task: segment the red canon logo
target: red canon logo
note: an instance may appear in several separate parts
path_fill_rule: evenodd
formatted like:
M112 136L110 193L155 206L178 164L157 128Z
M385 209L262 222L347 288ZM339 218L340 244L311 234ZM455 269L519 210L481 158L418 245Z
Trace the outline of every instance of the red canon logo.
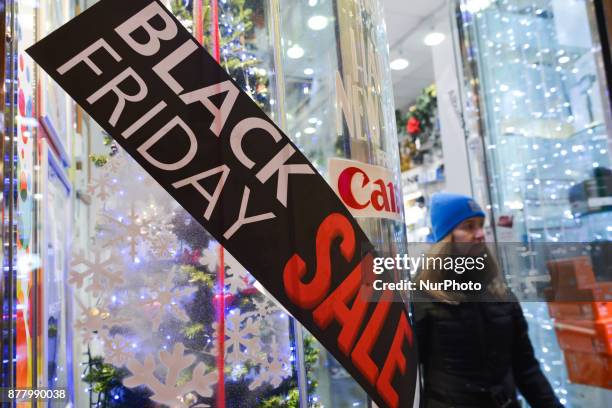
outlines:
M370 199L364 202L359 202L353 192L352 185L353 178L356 174L360 174L363 178L361 188L366 189L370 183L370 177L362 169L355 167L348 167L340 173L338 180L338 191L341 198L346 205L353 209L360 210L364 209L369 206L380 212L384 211L388 212L399 213L399 209L396 204L396 189L392 182L385 183L381 178L374 180L369 188L373 190L371 194Z

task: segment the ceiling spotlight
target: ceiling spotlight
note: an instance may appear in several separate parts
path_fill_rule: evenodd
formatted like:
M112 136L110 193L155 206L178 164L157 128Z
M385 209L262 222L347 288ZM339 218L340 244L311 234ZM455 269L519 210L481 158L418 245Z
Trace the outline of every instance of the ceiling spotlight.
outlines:
M569 62L570 62L571 58L568 56L566 55L559 57L558 62L561 64L565 64Z
M297 44L292 45L287 51L287 55L288 57L293 59L297 59L301 58L304 54L304 49Z
M403 58L397 58L390 63L390 68L393 70L401 70L406 69L409 65L409 61Z
M314 70L311 68L307 68L303 70L304 74L309 76L314 74Z
M317 130L313 127L308 127L304 129L304 133L309 134L314 134L316 131Z
M432 32L428 34L427 34L424 39L424 43L428 46L436 46L443 42L445 38L445 34L438 32Z
M320 15L316 15L309 18L307 23L309 28L316 31L324 29L327 25L329 20L325 17Z
M465 4L465 10L473 14L477 13L487 8L491 5L491 0L467 0Z

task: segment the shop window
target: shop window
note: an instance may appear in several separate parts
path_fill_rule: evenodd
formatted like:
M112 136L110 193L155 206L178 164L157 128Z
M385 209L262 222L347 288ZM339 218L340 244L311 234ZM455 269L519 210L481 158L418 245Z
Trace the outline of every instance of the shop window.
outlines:
M215 241L24 53L27 47L96 2L57 0L42 3L12 2L6 18L15 24L7 55L5 111L5 188L3 205L4 283L3 300L3 385L65 389L74 407L220 406L235 407L367 407L368 396L320 344L297 323L234 258ZM399 185L397 152L386 58L386 39L374 1L355 2L324 0L304 2L233 0L214 2L198 0L167 0L162 1L244 90L290 136L326 178L330 158L350 159L386 168L394 182ZM403 249L405 237L399 207L391 218L362 218L361 225L380 251ZM344 108L337 104L339 85L348 93ZM360 95L350 95L358 84L367 84Z
M567 341L568 326L576 330L585 325L595 330L602 317L559 312L559 302L543 303L550 291L592 290L610 283L611 279L607 264L612 227L612 215L610 206L612 171L609 147L610 123L609 85L603 67L600 39L594 15L594 2L589 0L487 1L462 0L455 3L464 66L469 130L468 141L471 156L474 186L480 187L477 195L482 201L490 203L493 221L491 227L509 284L520 299L530 324L530 335L543 368L561 401L569 407L590 406L606 406L610 396L610 371L606 366L609 356L599 350L582 348L574 341ZM565 297L565 306L590 307L591 303L580 303L578 297ZM592 289L581 286L578 276L584 277ZM562 277L574 276L574 284ZM578 359L587 365L577 366ZM516 256L521 247L523 256Z

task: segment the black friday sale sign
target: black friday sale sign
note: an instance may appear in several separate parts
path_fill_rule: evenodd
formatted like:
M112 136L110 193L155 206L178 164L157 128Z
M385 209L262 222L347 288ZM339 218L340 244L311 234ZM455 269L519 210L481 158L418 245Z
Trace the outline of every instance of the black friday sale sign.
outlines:
M297 319L321 342L362 386L379 406L412 407L415 392L417 364L413 335L404 304L388 301L367 302L368 288L361 283L370 267L375 250L355 220L324 179L291 141L255 104L158 0L102 0L27 50L34 60L86 111L182 206L201 224Z

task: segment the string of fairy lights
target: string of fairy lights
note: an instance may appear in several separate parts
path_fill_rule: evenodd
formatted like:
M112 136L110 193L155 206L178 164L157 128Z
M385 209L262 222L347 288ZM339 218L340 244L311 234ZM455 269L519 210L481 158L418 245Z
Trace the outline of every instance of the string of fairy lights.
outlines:
M478 67L478 75L467 80L479 89L480 105L470 105L470 114L480 116L486 122L485 147L491 177L492 207L494 216L513 215L515 228L513 242L583 242L612 239L612 217L609 213L577 214L571 209L570 192L575 185L595 177L595 171L610 171L610 160L600 95L598 90L596 60L597 44L592 41L587 14L588 2L539 0L520 2L512 0L462 0L460 10L461 29L470 36L464 45L468 61ZM540 362L562 403L571 406L596 405L604 390L571 384L565 371L563 356L556 339L553 323L544 302L531 303L523 303L525 315L530 324L530 335ZM525 270L513 270L515 281L521 281L532 271L526 263ZM468 90L468 100L477 95ZM541 274L548 274L542 264Z

